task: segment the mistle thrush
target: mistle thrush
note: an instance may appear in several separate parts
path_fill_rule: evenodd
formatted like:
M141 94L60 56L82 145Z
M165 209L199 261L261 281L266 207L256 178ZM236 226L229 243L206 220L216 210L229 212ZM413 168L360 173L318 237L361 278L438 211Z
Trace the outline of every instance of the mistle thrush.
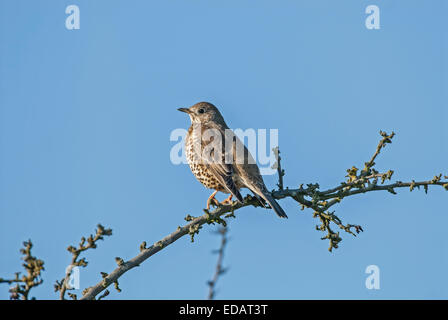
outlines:
M212 202L219 204L215 197L217 191L231 194L222 204L230 204L233 196L242 204L243 200L239 190L243 188L247 188L254 193L256 197L264 199L274 210L279 217L287 218L286 214L267 189L256 163L248 150L236 135L227 126L220 112L212 103L200 102L189 108L179 108L178 110L186 113L190 116L191 124L186 137L185 145L186 157L191 170L195 176L205 187L215 190L207 200L207 210Z

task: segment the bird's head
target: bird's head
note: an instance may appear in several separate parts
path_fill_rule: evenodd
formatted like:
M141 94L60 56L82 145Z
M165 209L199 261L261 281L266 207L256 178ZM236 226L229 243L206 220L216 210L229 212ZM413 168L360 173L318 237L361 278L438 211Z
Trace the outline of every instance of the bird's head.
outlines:
M221 114L217 108L213 104L206 102L199 102L189 108L178 108L179 111L187 113L190 117L192 124L205 124L209 122L214 122L220 124L225 124L224 120Z

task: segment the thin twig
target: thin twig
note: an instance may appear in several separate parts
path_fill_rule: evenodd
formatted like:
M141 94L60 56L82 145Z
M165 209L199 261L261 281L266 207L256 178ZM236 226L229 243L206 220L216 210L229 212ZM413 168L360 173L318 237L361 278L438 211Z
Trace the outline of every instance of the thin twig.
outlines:
M223 268L223 261L225 248L227 244L228 238L227 240L228 227L219 227L218 232L221 236L221 241L220 248L217 250L218 256L215 272L213 277L212 280L208 281L209 289L208 299L210 300L214 299L214 298L216 294L216 284L220 276L224 274L227 270L228 269Z
M74 267L86 267L88 263L85 258L78 260L81 253L89 249L95 249L97 246L97 242L104 239L104 236L108 236L112 235L112 229L107 229L98 223L95 235L90 235L88 238L82 237L77 249L73 246L69 246L67 249L72 255L71 262L66 271L65 277L60 281L56 281L55 287L55 291L60 291L60 299L63 300L65 299L65 294L67 290L71 290L74 289L69 286L69 281ZM76 295L70 294L71 299L77 299Z
M280 151L278 146L272 149L276 158L276 162L272 167L273 169L277 169L279 182L278 183L277 185L280 190L283 190L284 186L283 181L283 176L285 175L285 171L283 169L282 171L281 162Z
M28 300L29 298L29 293L31 289L38 286L43 283L43 279L41 277L41 273L44 269L44 263L42 260L38 259L31 254L31 250L33 246L31 239L27 241L23 242L24 248L19 251L25 256L22 258L25 262L23 265L26 271L26 275L20 276L21 272L15 272L15 278L11 279L6 279L0 278L0 283L7 283L9 284L16 283L15 287L10 288L10 299L13 300L19 300L17 299Z

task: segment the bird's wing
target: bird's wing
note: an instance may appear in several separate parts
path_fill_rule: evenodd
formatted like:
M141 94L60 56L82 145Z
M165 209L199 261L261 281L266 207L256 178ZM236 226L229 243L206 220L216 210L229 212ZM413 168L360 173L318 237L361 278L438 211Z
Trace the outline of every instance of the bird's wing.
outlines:
M234 169L232 163L228 163L227 158L231 159L232 154L226 154L227 150L225 144L226 139L233 139L233 134L230 130L226 131L226 127L221 127L211 124L208 129L213 129L217 131L221 135L221 139L215 141L219 141L222 143L215 145L213 144L207 145L211 147L208 156L205 160L207 162L207 166L210 171L218 180L238 201L242 203L243 199L238 189L235 184L233 179ZM220 150L219 154L214 152ZM215 148L220 148L217 150L213 149ZM228 152L232 152L231 148ZM208 150L204 153L207 154Z
M238 201L243 202L243 199L241 195L232 178L233 174L233 168L231 164L221 163L213 163L208 165L208 168L210 171L220 182Z

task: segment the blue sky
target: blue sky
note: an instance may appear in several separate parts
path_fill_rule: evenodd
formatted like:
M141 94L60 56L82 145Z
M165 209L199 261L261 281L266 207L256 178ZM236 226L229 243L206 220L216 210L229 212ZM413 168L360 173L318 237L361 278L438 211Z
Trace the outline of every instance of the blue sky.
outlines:
M448 174L447 51L446 4L443 0L295 1L141 1L48 1L1 0L0 5L0 277L7 277L22 268L19 250L23 241L30 238L35 243L33 253L45 261L44 284L31 292L39 299L55 299L54 280L62 278L71 258L65 247L93 232L97 222L113 229L114 234L85 255L90 265L81 271L81 289L99 282L101 272L111 272L116 266L114 257L130 258L136 255L142 240L152 244L177 228L187 214L200 215L210 192L196 181L186 165L172 165L169 155L174 143L169 140L172 129L189 127L189 120L175 109L206 100L219 106L230 128L278 128L287 186L318 182L323 188L338 185L352 165L361 166L372 154L379 139L378 130L394 131L398 134L377 160L377 170L395 169L394 180L426 180L439 173ZM335 210L343 221L362 225L365 231L356 238L344 234L340 248L329 254L327 241L321 241L311 211L302 212L292 199L280 201L290 219L278 219L272 211L244 207L230 223L230 240L224 260L230 271L218 282L217 298L226 299L435 299L448 298L447 193L440 188L430 188L430 192L398 190L398 195L379 193L347 198ZM111 289L111 299L201 299L207 296L206 281L212 277L217 257L210 252L219 246L220 238L212 233L214 227L205 227L192 244L187 236L120 278L121 294ZM68 31L65 27L65 8L72 3L80 7L81 29ZM381 9L381 30L365 29L365 8L373 3ZM366 266L374 264L381 269L381 290L365 289ZM269 189L275 187L276 176L264 177ZM8 299L8 286L0 286L0 299Z

